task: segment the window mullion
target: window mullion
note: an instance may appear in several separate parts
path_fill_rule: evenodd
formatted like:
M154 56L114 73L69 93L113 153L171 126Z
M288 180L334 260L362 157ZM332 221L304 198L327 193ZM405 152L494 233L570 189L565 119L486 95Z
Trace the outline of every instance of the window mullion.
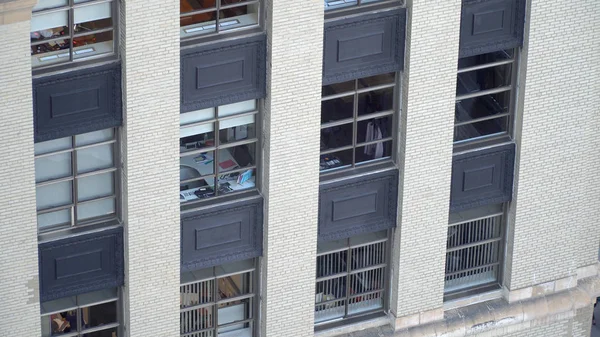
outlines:
M72 205L72 213L71 226L74 227L77 222L77 216L78 210L77 212L78 190L78 179L76 178L78 169L77 164L77 150L74 149L76 144L76 136L72 136L72 141L73 151L71 152L72 170L73 179L72 188L72 196L73 200ZM69 0L72 1L74 0Z
M345 297L344 314L344 318L348 318L349 306L350 292L351 262L352 248L348 248L347 252L346 263L346 288Z
M69 60L72 62L74 59L74 45L73 41L74 33L74 13L75 9L73 8L74 4L74 0L69 0L70 5L68 21L69 43Z
M214 195L216 198L219 194L218 188L219 186L219 181L220 172L218 171L219 165L218 166L219 160L219 156L220 136L219 138L220 130L220 122L218 117L219 111L219 107L215 107L215 121L213 127L213 131L214 145L215 149L213 155L214 159L213 164L214 169L213 170L215 176L213 183ZM221 1L217 1L218 4ZM218 15L218 10L217 13Z

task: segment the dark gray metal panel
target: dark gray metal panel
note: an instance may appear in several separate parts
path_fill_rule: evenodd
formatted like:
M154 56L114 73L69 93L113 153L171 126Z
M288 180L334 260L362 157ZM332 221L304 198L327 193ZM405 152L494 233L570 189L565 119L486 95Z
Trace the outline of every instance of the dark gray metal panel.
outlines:
M345 238L356 235L396 227L398 184L398 169L393 169L383 172L353 177L344 180L321 184L319 198L319 241L327 241Z
M453 160L451 184L450 211L454 212L476 207L503 202L510 201L512 197L512 193L514 174L515 146L513 143L491 148L467 153L454 156Z
M395 71L402 70L404 63L405 33L406 19L406 9L400 8L395 10L332 21L325 23L323 61L323 85L337 83L354 79Z
M522 46L523 40L525 9L525 0L463 0L462 5L461 27L460 38L460 49L459 56L463 57L475 55Z
M42 302L55 299L123 285L124 280L123 241L123 229L119 227L97 232L39 244L39 259L40 297Z
M120 62L107 65L90 68L39 78L33 80L33 100L35 141L39 142L103 129L122 125L121 74Z
M266 94L265 84L266 78L266 35L260 35L229 41L218 42L188 49L182 49L181 62L181 112L185 112L252 99L264 98Z
M262 255L263 205L262 197L258 197L229 204L217 206L181 215L181 265L182 271L190 271L235 261L256 257Z

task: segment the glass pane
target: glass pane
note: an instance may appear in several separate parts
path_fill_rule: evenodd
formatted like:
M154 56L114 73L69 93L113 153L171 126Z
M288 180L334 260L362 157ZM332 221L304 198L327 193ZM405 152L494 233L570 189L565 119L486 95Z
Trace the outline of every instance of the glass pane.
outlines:
M216 31L216 11L211 11L209 12L195 14L187 16L183 16L180 18L181 34L182 37L185 37L210 33Z
M455 122L463 122L509 112L510 98L510 91L494 94L486 95L468 99L464 99L456 102L455 111Z
M49 213L45 213L37 215L37 223L40 230L63 224L70 225L71 221L71 208L62 210Z
M219 23L219 28L221 31L231 29L256 25L258 24L258 14L257 16L258 8L258 3L253 4L235 7L222 10L219 13L220 22Z
M509 120L507 116L463 125L455 127L454 140L456 142L486 136L501 134L506 134L508 131L508 126Z
M354 95L344 97L326 100L321 102L321 123L324 123L336 121L344 119L353 118L354 114Z
M388 84L393 84L395 80L395 73L388 73L386 74L382 74L364 78L358 79L358 87L359 89L376 86ZM364 3L365 0L363 0Z
M228 119L222 120L219 125L220 130L219 133L219 140L221 144L224 144L241 140L255 138L256 136L255 119L255 115L249 115L247 116L239 117Z
M111 27L112 25L111 11L112 3L110 2L105 2L92 5L83 6L74 8L74 31L77 33L82 33Z
M180 308L185 308L202 304L210 303L215 301L214 290L214 280L208 280L180 286Z
M110 302L88 307L81 308L82 318L83 324L85 328L94 328L103 325L108 324L117 323L117 302Z
M252 318L252 299L250 298L232 302L224 303L218 305L218 325L223 325L227 324ZM245 323L226 326L228 327L219 327L219 333L236 331L235 337L239 335L242 331L238 330L243 330L248 327Z
M255 100L247 100L249 101L244 101L236 103L224 105L218 107L218 117L224 117L242 113L249 112L256 110L257 108L256 103L258 102Z
M508 86L511 84L511 63L494 67L476 70L458 74L456 94L461 95Z
M118 337L117 334L118 328L114 327L116 328L110 328L110 329L93 332L87 332L82 336L89 337Z
M204 109L180 114L180 125L185 125L209 120L215 118L215 108L207 108L209 109Z
M114 136L114 129L110 128L111 129L106 129L77 135L75 138L75 146L81 146L88 145L112 140Z
M240 145L229 148L223 149L218 150L218 172L221 173L226 172L248 166L253 166L255 163L256 143L251 143L249 144Z
M250 170L228 174L221 175L219 178L219 194L224 194L244 190L251 189L255 188L255 173L253 169Z
M39 0L37 4L33 7L33 12L38 11L44 9L54 8L68 5L68 0Z
M107 53L113 53L113 32L111 31L92 34L73 38L74 52L74 59L94 56Z
M317 271L317 278L319 278L347 272L347 265L348 251L345 250L317 256L317 261L316 265Z
M325 4L325 10L332 10L357 5L357 1L355 0L324 0Z
M52 152L63 150L71 148L71 137L67 137L54 140L37 143L34 144L35 155L39 155Z
M107 145L102 145L84 149L76 150L77 160L77 173L84 173L102 169L110 168L114 166L113 157L113 144L105 144Z
M251 322L244 322L246 323L241 323L230 326L224 327L218 329L218 337L231 337L233 336L238 337L253 337L252 330L252 326Z
M507 50L505 51L499 51L491 53L472 56L468 57L460 58L458 62L458 69L462 69L470 67L478 66L500 61L512 60L514 52L513 50Z
M320 169L321 171L333 169L346 167L352 165L352 149L348 149L350 150L345 150L327 154L325 155L320 155Z
M392 141L386 141L384 142L380 142L373 144L362 146L356 147L356 162L357 164L380 159L391 157L392 149Z
M195 126L185 127L180 127L180 152L187 152L208 147L212 147L215 145L214 140L214 126L212 122L208 124L203 124Z
M180 0L180 12L183 13L207 9L211 8L215 8L216 4L216 0Z
M360 269L374 266L384 264L386 263L386 242L379 242L357 247L351 249L351 266L352 270L356 270Z
M67 311L42 317L42 330L48 329L47 324L51 325L49 329L51 332L50 336L57 336L69 334L75 332L77 332L78 328L76 310ZM44 337L48 335L43 334Z
M63 153L35 159L35 174L37 183L49 180L66 177L72 175L71 151L66 153Z
M72 203L72 181L64 181L66 182L55 183L43 186L36 187L36 196L37 208L38 210L65 205Z
M203 199L214 196L214 181L215 181L213 177L209 177L207 178L198 180L184 183L180 185L180 202L184 202L196 200Z
M321 140L320 147L321 151L338 148L346 146L352 145L353 133L353 123L348 123L350 124L345 124L321 129Z
M213 306L206 307L180 312L180 333L183 334L195 331L207 329L212 328L216 325L214 323L215 317L213 311ZM195 334L189 336L198 337L210 337L214 336L213 331L201 333Z
M110 173L105 173L86 177L78 179L77 183L78 195L78 201L84 201L113 195L115 193L114 188L114 172L108 172Z
M317 281L315 289L315 303L317 304L315 307L315 322L321 322L345 316L344 315L344 304L346 295L347 283L347 275L335 278L328 279L321 281Z
M384 139L392 136L392 125L393 117L391 116L387 116L375 119L365 120L357 122L357 143L361 143L374 141Z
M103 200L95 201L83 204L79 204L77 208L77 220L82 220L102 216L111 215L115 213L115 199L105 199Z
M69 35L68 24L68 10L63 10L42 14L36 14L32 15L31 23L30 36L32 42L47 39L52 39L63 36Z
M355 90L355 82L353 79L352 81L342 82L343 83L338 83L327 85L322 87L322 95L323 97L342 93L351 92Z
M383 292L379 292L375 293L367 294L349 298L348 314L355 314L379 310L383 308Z
M246 273L237 274L224 277L217 280L218 284L218 293L220 299L225 299L239 296L249 294L251 291L251 283L252 275L251 271Z
M358 103L358 115L361 116L367 114L385 111L393 110L394 92L394 87L389 87L391 88L387 88L359 94Z
M204 153L184 156L180 157L180 180L182 181L196 178L200 177L214 174L214 151Z

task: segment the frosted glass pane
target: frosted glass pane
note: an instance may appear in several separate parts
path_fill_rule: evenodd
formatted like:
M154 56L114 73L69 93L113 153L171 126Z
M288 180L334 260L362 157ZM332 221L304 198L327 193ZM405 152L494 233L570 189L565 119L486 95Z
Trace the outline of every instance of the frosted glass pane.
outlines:
M208 109L199 110L180 114L180 125L185 125L198 122L209 120L214 118L215 114L215 108L206 108Z
M33 15L31 21L31 32L34 32L47 29L59 27L64 27L68 26L68 11L59 11L40 15Z
M226 105L220 106L218 114L219 117L223 117L244 112L248 112L251 111L256 110L256 100L245 101Z
M35 143L34 147L35 155L39 155L43 154L71 148L71 137L67 137L58 139L55 140L47 141L39 143Z
M89 172L101 169L109 168L113 167L113 144L106 144L108 145L97 146L90 148L79 150L77 150L77 172L82 173Z
M93 5L74 8L74 23L77 24L84 22L94 21L111 17L111 3L109 2Z
M35 159L35 172L36 182L41 182L54 179L61 178L72 175L71 152L66 153L57 154L46 157L43 157Z
M77 212L77 220L81 220L99 216L114 214L115 212L115 199L106 199L102 200L83 204L78 205Z
M112 129L108 129L77 135L75 138L75 146L82 146L112 140L114 135L114 129L110 128Z
M213 123L207 123L209 124L196 125L198 126L182 127L180 129L180 138L188 137L193 135L197 135L205 133L212 132L214 129Z
M69 5L67 0L39 0L37 4L33 8L33 12L44 9L53 8Z
M255 115L249 115L251 116L246 116L229 119L224 120L220 121L219 128L220 130L228 128L250 124L253 124L255 121Z
M100 174L78 179L78 200L82 201L94 199L111 195L114 193L114 175L111 171L111 173Z
M63 224L67 224L71 222L70 214L71 214L70 209L66 209L58 211L49 213L40 214L37 216L38 228L42 229L53 226Z
M61 206L72 203L72 183L70 180L65 182L58 183L37 187L36 190L36 197L37 209L40 210L53 207Z

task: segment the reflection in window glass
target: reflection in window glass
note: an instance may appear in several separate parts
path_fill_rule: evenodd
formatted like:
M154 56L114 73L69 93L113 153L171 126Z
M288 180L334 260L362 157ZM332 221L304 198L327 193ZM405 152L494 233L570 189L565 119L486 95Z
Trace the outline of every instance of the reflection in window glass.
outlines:
M256 26L258 25L258 17L260 2L259 0L180 0L180 15L181 37L183 38L199 36L231 30Z

